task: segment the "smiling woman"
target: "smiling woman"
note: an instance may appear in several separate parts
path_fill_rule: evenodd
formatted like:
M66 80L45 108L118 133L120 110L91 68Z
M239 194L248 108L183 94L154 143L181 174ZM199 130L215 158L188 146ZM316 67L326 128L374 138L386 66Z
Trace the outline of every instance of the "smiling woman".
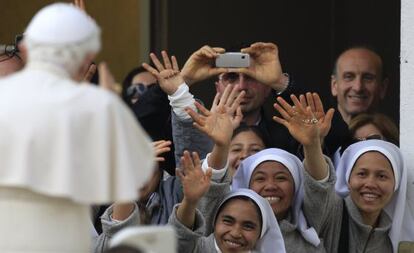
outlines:
M395 180L392 166L387 158L379 152L367 152L360 156L353 167L349 180L349 185L350 195L355 204L360 210L362 218L365 223L375 227L378 220L378 218L382 210L390 201L393 195L395 187Z
M400 149L393 144L380 140L369 140L353 144L345 150L337 169L337 181L335 187L338 194L346 199L341 209L346 209L348 214L343 213L342 215L349 216L348 227L351 231L349 240L340 242L339 247L348 247L350 252L355 252L363 249L363 252L370 252L374 250L378 252L396 252L400 241L414 241L414 219L407 206L407 172ZM366 238L361 241L355 238Z
M301 161L295 156L281 149L270 148L261 151L245 159L241 164L233 178L232 189L234 190L248 188L254 191L267 200L271 206L274 214L278 221L284 234L284 238L287 248L287 252L295 252L295 249L305 249L309 252L325 252L319 239L317 231L313 227L309 226L302 209L304 199L303 184L303 166Z
M240 189L226 194L220 203L214 218L214 232L207 237L204 236L206 227L206 219L196 207L201 197L207 192L210 185L211 170L204 173L201 167L200 160L195 152L191 157L187 150L181 160L181 170L177 171L183 185L184 198L181 204L176 205L170 217L169 223L174 226L177 232L178 242L178 252L183 253L188 252L276 252L285 253L285 248L284 241L272 209L268 201L263 198L255 192L249 189Z

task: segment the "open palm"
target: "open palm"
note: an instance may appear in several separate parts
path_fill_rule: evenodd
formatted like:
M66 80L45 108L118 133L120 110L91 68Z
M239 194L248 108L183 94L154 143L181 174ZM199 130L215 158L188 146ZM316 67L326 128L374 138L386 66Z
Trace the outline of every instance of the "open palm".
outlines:
M196 107L200 112L200 114L196 113L190 108L186 109L187 112L194 121L194 126L201 131L208 135L216 144L221 145L225 145L230 142L231 137L233 132L233 125L229 115L226 110L224 106L218 106L214 111L210 111L198 102L195 102Z
M183 193L187 201L194 203L197 203L200 198L207 192L210 186L210 180L212 172L210 168L205 174L201 167L201 163L199 157L197 153L193 152L192 157L188 151L184 151L183 157L181 159L181 169L176 171L181 181L183 188Z
M309 106L313 114L318 121L318 123L316 124L319 129L321 139L325 138L328 134L330 130L334 109L329 109L325 114L325 112L322 101L317 93L306 92L306 96L301 94L299 98L301 105L305 108Z
M320 131L317 125L318 121L313 114L309 106L304 108L295 95L291 96L293 103L294 101L294 106L289 105L283 98L279 97L277 99L278 103L274 104L275 109L280 113L281 117L274 116L273 119L277 122L284 125L289 131L292 136L299 142L303 145L306 146L313 144L320 141Z
M223 107L224 109L230 117L231 122L233 127L233 130L237 128L242 120L243 117L240 106L240 103L243 98L245 94L245 91L239 91L234 85L228 84L224 90L223 94L217 92L212 104L210 111L214 113L219 107L221 111Z
M159 84L162 90L169 95L171 95L177 90L180 85L184 83L184 80L180 72L177 61L175 56L172 56L170 61L168 54L164 51L162 51L162 55L164 64L162 64L155 54L151 53L150 57L156 68L152 67L146 63L143 63L142 66L149 72L156 77Z

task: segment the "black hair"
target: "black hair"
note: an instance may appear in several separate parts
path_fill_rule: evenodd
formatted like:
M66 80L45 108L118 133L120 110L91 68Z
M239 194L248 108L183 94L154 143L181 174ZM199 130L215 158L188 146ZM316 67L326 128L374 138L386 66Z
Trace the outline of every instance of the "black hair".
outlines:
M131 84L134 77L138 74L145 72L147 72L147 70L141 66L137 67L136 67L129 71L122 83L122 94L121 94L124 101L128 101L128 97L126 93L127 89Z
M232 139L233 139L239 134L243 132L252 132L260 139L261 139L266 149L267 147L266 142L263 134L259 127L254 125L252 126L250 126L242 122L233 132Z

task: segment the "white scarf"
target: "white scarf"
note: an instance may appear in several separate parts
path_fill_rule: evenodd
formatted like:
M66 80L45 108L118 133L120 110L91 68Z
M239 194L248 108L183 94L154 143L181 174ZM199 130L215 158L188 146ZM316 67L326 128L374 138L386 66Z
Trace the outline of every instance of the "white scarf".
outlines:
M263 198L255 192L249 189L237 189L239 190L234 190L226 195L220 204L217 210L220 210L222 205L226 203L228 200L238 196L245 196L249 198L256 203L259 208L261 212L262 222L262 227L260 236L253 250L255 252L276 252L285 253L285 246L283 238L279 226L275 217L272 209L268 201ZM214 240L215 246L218 253L221 252L217 245L216 240ZM217 217L218 213L216 213L214 220L214 224Z
M414 214L410 211L407 199L407 169L403 157L399 148L391 143L380 140L368 140L356 143L348 147L344 152L338 165L336 173L337 175L337 181L335 186L336 192L342 197L346 197L349 193L348 182L353 167L359 157L365 153L371 151L377 151L387 157L391 164L394 172L395 182L394 193L392 199L384 209L387 214L392 218L392 226L389 235L393 245L394 252L398 251L398 245L400 241L414 241Z
M233 178L232 185L232 189L234 190L242 188L249 188L250 180L253 173L257 166L263 162L268 161L275 161L281 163L288 169L294 180L295 188L295 193L291 209L292 211L293 223L302 235L304 239L316 247L320 244L320 240L316 230L312 227L308 227L307 222L302 210L302 205L304 196L303 187L303 171L304 169L301 161L294 155L281 149L273 148L269 148L261 151L245 159L240 165Z

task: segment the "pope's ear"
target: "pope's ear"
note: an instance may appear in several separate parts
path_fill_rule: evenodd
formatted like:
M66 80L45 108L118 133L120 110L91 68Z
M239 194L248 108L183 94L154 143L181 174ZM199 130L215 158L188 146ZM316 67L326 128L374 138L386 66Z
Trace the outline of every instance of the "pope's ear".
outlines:
M20 58L21 58L24 63L26 62L27 58L27 48L25 44L23 43L25 42L21 42L17 45L19 52L19 54L18 54Z

